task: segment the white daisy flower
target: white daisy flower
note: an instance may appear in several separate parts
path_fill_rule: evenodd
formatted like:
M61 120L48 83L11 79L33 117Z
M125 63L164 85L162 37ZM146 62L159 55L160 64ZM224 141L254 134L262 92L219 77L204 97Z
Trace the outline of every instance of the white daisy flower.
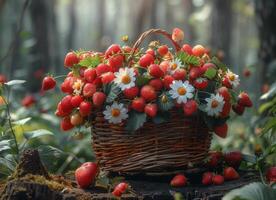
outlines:
M170 86L171 90L169 92L172 98L177 100L177 103L181 104L182 103L186 103L188 99L189 99L193 98L194 94L193 93L195 89L194 88L191 84L187 81L184 82L180 80L176 80L175 82L174 80Z
M233 73L232 71L228 70L226 74L226 76L228 79L231 85L235 88L239 85L240 82L239 75Z
M78 79L78 80L74 82L72 87L74 90L73 89L74 94L79 95L81 94L82 89L84 85L84 82L82 80Z
M126 119L128 117L127 110L122 103L120 103L114 102L111 106L107 105L105 111L103 111L104 117L110 123L117 124L122 122L122 120Z
M216 95L212 94L211 94L210 98L206 98L205 100L207 103L205 110L209 116L218 116L223 109L224 104L225 102L223 98L220 94L217 93Z
M114 82L122 89L120 90L124 90L135 86L135 79L136 81L135 73L133 68L121 68L120 67L119 72L115 72L114 74L116 78L115 77Z
M174 60L170 62L169 70L170 74L174 74L175 71L183 67L184 67L180 60L177 58L174 59Z

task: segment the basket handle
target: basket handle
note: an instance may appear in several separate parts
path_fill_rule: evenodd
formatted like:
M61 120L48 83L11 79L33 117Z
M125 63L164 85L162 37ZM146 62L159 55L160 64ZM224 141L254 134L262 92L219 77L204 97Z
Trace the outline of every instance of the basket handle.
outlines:
M141 34L137 41L135 43L132 48L132 51L130 53L129 60L128 58L129 62L132 58L136 50L141 44L144 40L144 39L152 34L159 34L164 36L171 41L176 51L179 51L181 48L178 43L172 40L172 35L164 30L162 29L149 29L149 30Z

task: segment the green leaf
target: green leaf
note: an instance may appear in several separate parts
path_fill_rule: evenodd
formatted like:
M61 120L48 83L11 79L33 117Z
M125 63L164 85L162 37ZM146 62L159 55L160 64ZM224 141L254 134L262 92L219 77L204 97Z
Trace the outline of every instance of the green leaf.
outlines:
M131 131L129 132L133 132L135 131L141 127L142 127L145 122L147 117L145 113L140 113L135 111L131 111L129 114L129 118L128 118L126 126L126 130Z
M267 93L263 94L260 98L260 100L267 100L276 96L276 83L272 84L272 85Z
M15 169L16 164L17 164L15 160L13 159L13 155L11 154L9 154L4 157L0 157L0 167L1 165L5 167L11 171L14 171Z
M27 81L23 80L12 80L4 84L10 86L26 83L25 82Z
M225 72L226 71L228 70L227 66L220 61L217 57L213 57L211 61L213 64L214 64L220 69Z
M54 135L53 133L47 130L43 129L40 129L32 131L25 133L24 132L24 137L28 140L43 136L50 136Z
M182 51L178 52L176 56L183 64L190 65L198 66L200 63L200 59L198 57L191 55L188 54Z
M27 122L31 120L31 117L27 117L29 118L26 118L12 122L13 124L18 125L23 125L27 123Z
M13 140L9 139L4 140L0 141L0 152L3 151L10 150L11 149L10 144L11 146L10 142Z
M136 79L136 85L139 87L141 87L145 85L150 81L150 77L146 76L138 76Z
M273 117L267 121L264 126L262 130L262 134L261 132L262 135L269 132L269 130L276 127L276 118L274 117Z
M171 112L158 112L158 114L152 119L155 124L159 124L164 123L169 121L171 116L170 113Z
M119 87L116 84L112 83L113 84L108 84L104 85L103 90L104 92L107 96L106 101L107 103L111 103L117 98L121 91Z
M53 157L58 157L64 153L63 151L57 148L50 145L39 145L41 146L37 146L39 147L37 148L41 157L50 157L55 156Z
M217 70L211 67L212 68L210 68L205 72L204 76L209 79L211 80L212 79L216 76L217 72Z
M91 57L88 57L84 59L79 62L79 65L86 67L91 67L91 68L95 67L100 64L100 60L99 56L95 56Z
M269 200L276 199L276 190L275 190L270 187L259 182L255 182L242 187L243 188L235 189L225 195L222 200Z

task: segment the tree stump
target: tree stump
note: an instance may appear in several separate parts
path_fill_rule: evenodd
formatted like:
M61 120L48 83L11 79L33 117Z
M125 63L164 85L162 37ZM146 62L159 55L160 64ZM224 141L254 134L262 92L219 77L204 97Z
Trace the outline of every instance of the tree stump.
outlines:
M102 187L91 187L86 190L78 189L73 177L66 177L49 174L41 162L39 157L39 153L35 150L28 150L23 153L15 173L6 184L2 192L0 191L0 200L81 200L88 200L93 199L98 200L115 199L107 189ZM124 194L121 199L124 200L138 200L142 199L149 200L169 200L174 199L174 195L181 193L185 200L196 199L196 200L203 199L216 200L222 198L224 194L233 189L238 188L249 183L260 180L255 171L239 171L240 175L240 179L226 182L222 185L218 186L204 186L199 183L200 178L196 179L196 174L191 174L195 177L190 177L190 180L194 180L189 185L181 188L174 188L169 185L170 176L147 176L143 175L133 176L126 176L125 181L129 183L132 189L130 193ZM201 177L202 170L198 170L198 177Z

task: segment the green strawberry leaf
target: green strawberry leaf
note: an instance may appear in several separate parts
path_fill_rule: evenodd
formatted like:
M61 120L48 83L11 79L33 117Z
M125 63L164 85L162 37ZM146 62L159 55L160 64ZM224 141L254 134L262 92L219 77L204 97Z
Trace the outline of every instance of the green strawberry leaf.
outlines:
M127 130L131 132L133 132L137 130L142 127L145 122L147 117L145 113L140 113L135 111L131 111L129 114L129 118L128 118L126 126L126 130Z
M211 67L211 68L208 69L204 74L205 77L211 80L216 76L217 72L217 70Z
M211 61L213 64L214 64L220 69L225 72L226 71L228 70L227 66L223 63L216 57L213 57Z
M99 56L95 56L91 57L88 57L84 59L79 62L79 65L86 67L93 68L100 64L100 60Z
M200 63L200 59L198 57L191 55L188 54L182 51L178 52L176 56L183 64L190 65L198 66Z
M158 112L158 114L152 119L155 124L160 124L166 122L168 122L169 121L171 116L170 113L171 112Z
M141 87L145 85L150 81L150 77L146 76L139 76L137 77L136 78L136 85L139 87Z
M106 101L107 103L111 103L117 98L121 91L120 88L114 83L110 83L112 84L105 84L103 87L103 91L107 96Z

